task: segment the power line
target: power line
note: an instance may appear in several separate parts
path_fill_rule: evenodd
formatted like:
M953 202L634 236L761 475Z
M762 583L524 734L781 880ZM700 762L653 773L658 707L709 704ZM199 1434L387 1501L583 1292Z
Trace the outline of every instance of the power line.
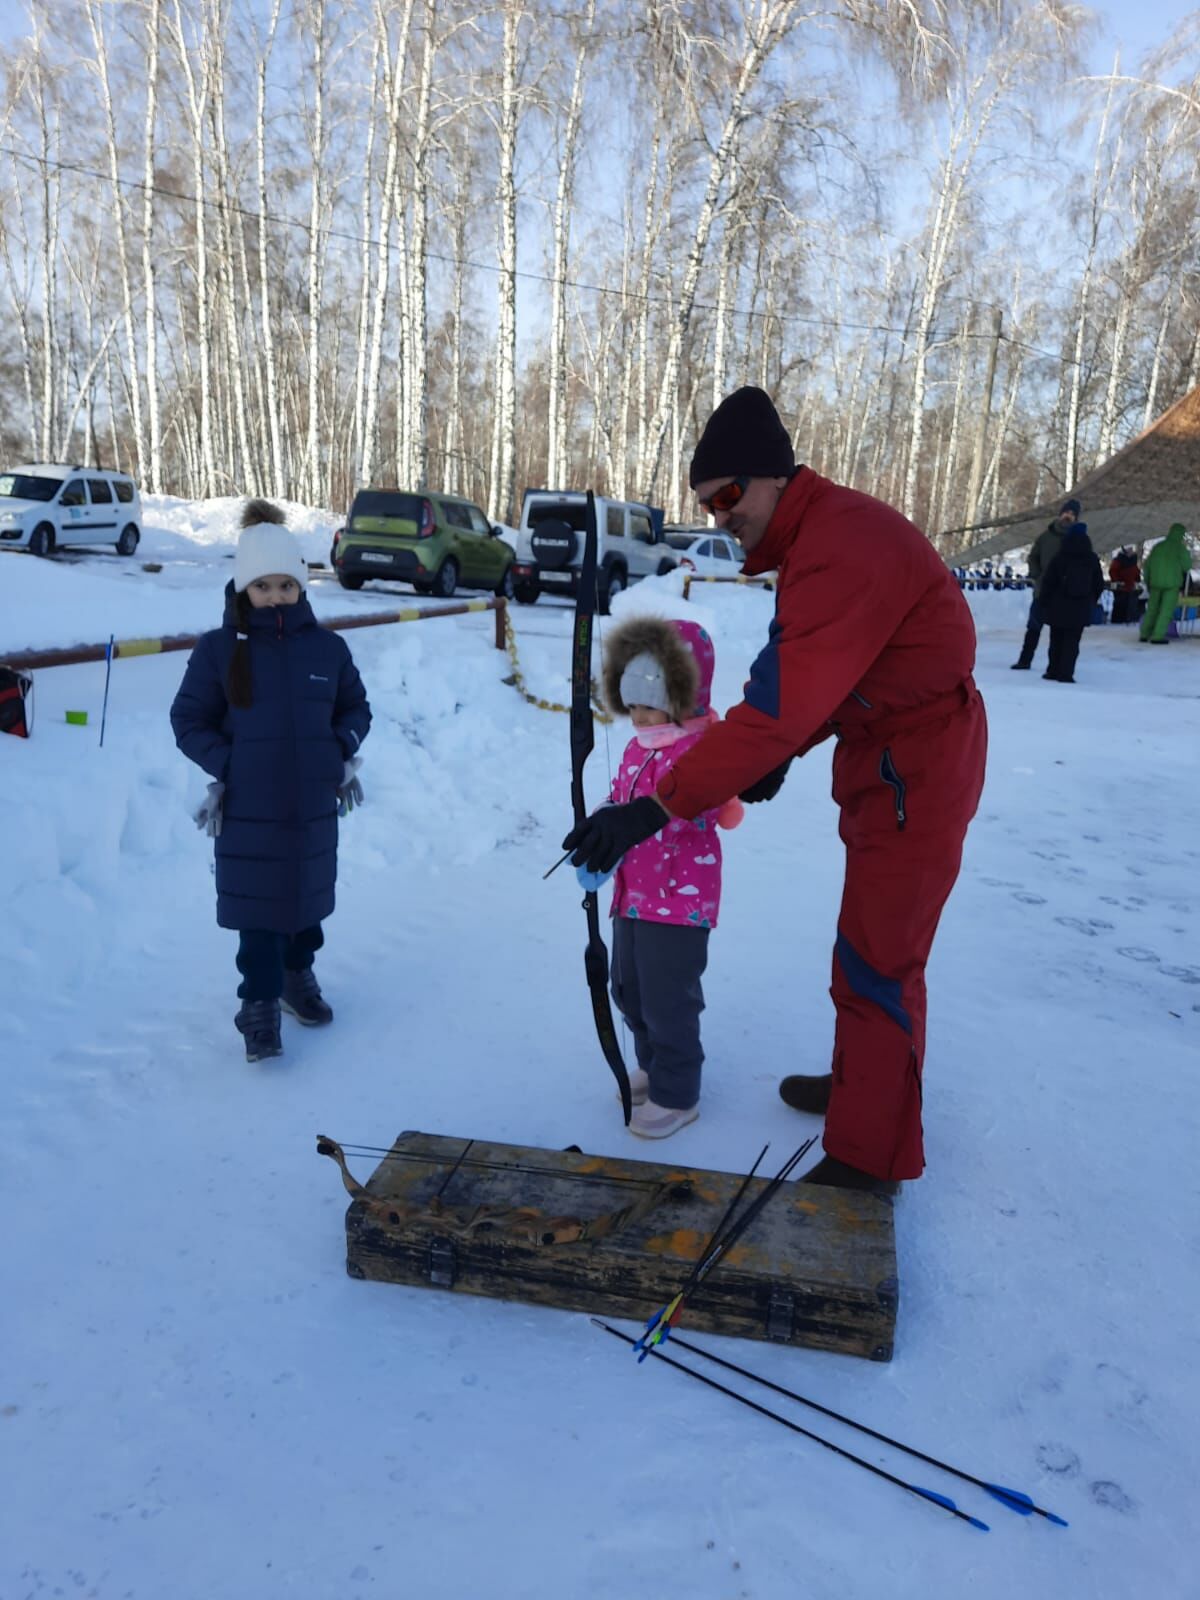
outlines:
M200 203L207 208L223 209L258 224L273 224L375 250L380 246L377 238L328 225L314 226L304 219L250 208L232 199L201 196ZM731 316L842 331L867 332L911 338L912 329L900 326L812 316L796 313L733 308ZM41 156L0 144L0 154L36 167L71 173L106 184L113 182L112 175L79 163ZM673 303L666 297L621 287L593 284L565 276L560 283L576 291L671 308ZM120 187L196 205L196 193L118 175L116 182ZM426 256L439 264L502 276L507 271L497 264L426 249ZM964 338L988 341L996 336L991 332L957 328L953 330L931 330L930 337L942 341ZM511 270L511 277L551 286L558 280L550 275L520 268ZM714 303L696 300L694 309L711 312L719 309ZM403 245L388 240L384 246L391 252L403 253Z

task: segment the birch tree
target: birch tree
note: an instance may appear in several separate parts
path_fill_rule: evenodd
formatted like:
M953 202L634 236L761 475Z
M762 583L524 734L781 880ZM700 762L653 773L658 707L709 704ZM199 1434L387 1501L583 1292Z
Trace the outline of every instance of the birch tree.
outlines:
M592 46L595 21L595 0L587 0L576 50L574 71L559 152L559 175L552 222L553 254L548 372L548 418L547 483L553 486L567 483L567 275L578 139L583 107L585 71Z

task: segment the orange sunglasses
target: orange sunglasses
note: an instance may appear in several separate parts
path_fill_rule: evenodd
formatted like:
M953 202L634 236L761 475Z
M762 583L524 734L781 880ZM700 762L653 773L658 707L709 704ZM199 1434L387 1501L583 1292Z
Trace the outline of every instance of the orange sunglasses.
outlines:
M701 510L710 515L729 512L739 503L751 481L750 476L738 476L719 488L707 499L701 499L699 503Z

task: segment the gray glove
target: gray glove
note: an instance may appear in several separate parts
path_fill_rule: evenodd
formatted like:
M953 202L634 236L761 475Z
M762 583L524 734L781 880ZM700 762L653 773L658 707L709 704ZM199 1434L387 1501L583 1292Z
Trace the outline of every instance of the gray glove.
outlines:
M364 792L357 774L362 762L360 757L355 756L345 762L342 782L336 789L338 804L338 816L344 818L357 806L361 806L364 801Z
M195 825L213 839L219 836L222 828L222 814L225 786L223 782L217 781L208 784L206 797L194 815Z

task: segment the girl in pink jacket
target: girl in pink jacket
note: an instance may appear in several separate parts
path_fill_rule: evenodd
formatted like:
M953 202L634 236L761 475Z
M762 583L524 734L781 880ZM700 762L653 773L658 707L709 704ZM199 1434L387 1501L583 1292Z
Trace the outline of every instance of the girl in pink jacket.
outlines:
M634 847L620 860L614 879L612 993L633 1034L638 1068L631 1077L634 1107L630 1130L644 1138L665 1138L697 1118L703 1057L699 1021L704 1005L701 978L706 966L709 933L717 924L721 881L721 848L716 828L737 826L743 811L736 799L691 821L673 819L657 834ZM609 799L622 804L655 792L671 767L719 717L709 708L715 654L710 636L697 623L638 616L614 628L606 640L603 681L606 701L613 712L629 715L636 731L623 756Z

